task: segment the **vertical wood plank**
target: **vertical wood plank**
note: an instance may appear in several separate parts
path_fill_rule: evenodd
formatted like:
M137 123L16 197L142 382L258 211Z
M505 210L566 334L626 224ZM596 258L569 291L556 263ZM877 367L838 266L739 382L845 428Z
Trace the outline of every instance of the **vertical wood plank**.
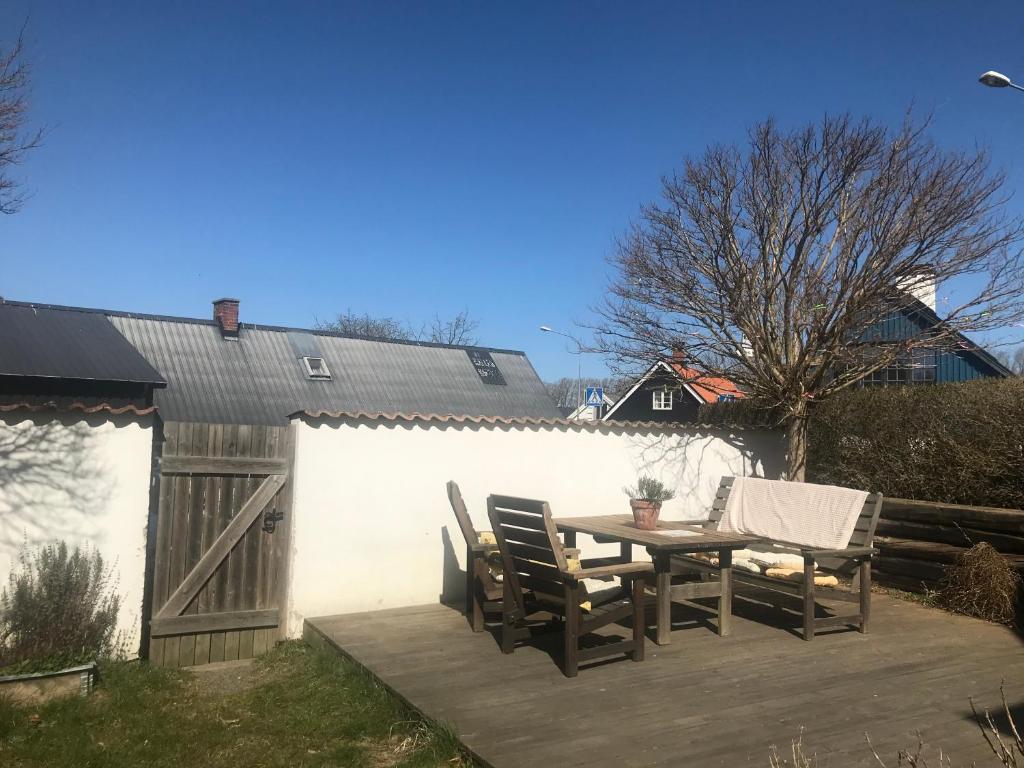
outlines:
M258 520L253 530L258 544L255 607L261 609L267 608L270 598L270 587L271 565L273 556L274 534L265 532ZM284 428L268 426L265 445L264 456L273 458L281 455L282 433ZM258 629L254 631L253 655L257 656L266 652L271 646L273 629ZM276 511L280 496L280 492L267 507L271 513Z
M203 480L205 505L200 551L203 555L217 537L216 529L219 504L219 486L217 477L210 475ZM223 425L211 423L208 427L207 443L204 456L220 456L223 437ZM210 663L211 633L203 633L195 637L195 664ZM213 613L211 592L215 580L212 578L201 590L195 601L198 613Z
M184 579L188 529L188 519L191 483L190 477L186 475L178 475L174 477L175 492L172 516L169 552L168 587L168 595L172 594ZM165 639L163 666L175 667L179 665L180 637L172 636ZM175 455L187 455L191 449L193 423L183 422L179 424L178 438Z
M184 574L188 574L195 566L201 557L202 535L205 519L205 479L198 476L189 476L190 499L189 504ZM209 430L209 425L197 423L193 425L192 441L187 455L198 456L206 455ZM205 661L197 662L195 656L196 638L194 634L180 636L179 649L179 666L191 666L197 663L206 663ZM194 600L182 613L195 615L198 611L198 603Z
M235 631L230 631L225 633L224 656L224 660L237 660L239 657L239 632Z
M242 609L255 609L258 590L258 566L262 516L260 516L249 529L238 544L242 551L241 604ZM249 455L253 457L265 457L268 427L264 425L255 425L252 430L252 435ZM255 630L241 630L239 641L239 658L251 658L254 654ZM262 477L248 476L247 481L247 498L253 494L262 481Z
M294 422L282 432L283 443L281 453L287 460L288 478L277 499L278 510L283 516L275 529L269 580L271 593L268 607L275 607L279 609L280 625L274 633L274 641L281 641L286 638L288 610L288 580L290 576L291 540L293 528L293 512L295 437L295 426Z
M156 541L156 550L154 558L153 592L152 609L154 615L159 612L168 597L169 545L175 484L173 479L160 475L160 485ZM165 422L164 427L164 436L163 455L172 455L176 449L177 442L178 424L174 422ZM151 638L149 654L150 663L159 666L163 664L165 638Z
M224 610L241 610L242 591L244 568L244 538L233 548L226 558L227 574L227 581ZM230 518L234 518L253 491L247 477L231 478L233 489ZM238 425L237 440L234 455L241 457L250 457L253 432L253 425ZM226 633L225 642L224 660L234 660L239 658L239 632L234 631Z
M220 535L229 523L234 508L234 498L235 486L233 477L218 477L218 501L215 527L216 537ZM227 611L228 564L225 559L210 579L212 612ZM221 456L237 456L238 425L224 425L221 441ZM211 635L210 662L216 662L225 660L226 633L218 632Z

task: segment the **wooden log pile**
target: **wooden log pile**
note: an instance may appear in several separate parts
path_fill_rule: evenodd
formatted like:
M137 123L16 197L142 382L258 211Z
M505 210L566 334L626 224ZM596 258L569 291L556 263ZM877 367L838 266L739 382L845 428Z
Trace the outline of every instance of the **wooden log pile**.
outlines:
M958 555L980 542L987 542L1007 557L1018 570L1024 573L1024 510L1017 510L959 505L891 498L885 498L877 527L874 545L881 553L873 560L873 576L879 583L908 591L921 592L937 588L947 566L955 562Z

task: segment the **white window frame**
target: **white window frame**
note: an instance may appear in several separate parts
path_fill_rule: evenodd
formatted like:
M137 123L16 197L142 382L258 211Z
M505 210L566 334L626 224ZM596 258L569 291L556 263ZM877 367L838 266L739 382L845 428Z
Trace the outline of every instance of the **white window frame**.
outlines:
M673 407L673 391L666 389L656 389L652 391L652 409L656 411L670 411Z
M331 373L325 359L321 357L311 356L304 356L302 359L304 369L308 377L315 380L331 380ZM312 359L320 360L320 369L315 371L310 362Z

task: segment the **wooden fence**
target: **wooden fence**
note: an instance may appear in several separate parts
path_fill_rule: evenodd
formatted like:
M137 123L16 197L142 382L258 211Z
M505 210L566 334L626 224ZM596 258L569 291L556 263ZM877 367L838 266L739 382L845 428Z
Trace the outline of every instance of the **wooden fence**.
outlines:
M252 657L268 649L283 633L281 612L285 604L288 573L293 435L289 427L166 422L163 427L155 549L152 561L152 612L149 630L148 658L156 665L175 667Z
M885 498L877 529L875 543L881 552L874 560L873 575L880 583L910 591L919 592L936 588L949 564L954 563L958 555L977 543L986 542L1005 555L1018 570L1024 570L1024 511L937 503L912 500Z

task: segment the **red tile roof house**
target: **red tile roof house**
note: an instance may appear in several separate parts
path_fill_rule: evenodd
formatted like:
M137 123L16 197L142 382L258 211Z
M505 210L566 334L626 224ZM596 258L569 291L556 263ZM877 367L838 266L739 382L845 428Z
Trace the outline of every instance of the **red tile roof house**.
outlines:
M723 399L740 399L745 395L728 379L703 376L686 366L678 359L674 357L655 362L613 406L603 418L604 421L615 422L641 420L645 421L675 423L695 422L701 405L705 403L713 403Z

